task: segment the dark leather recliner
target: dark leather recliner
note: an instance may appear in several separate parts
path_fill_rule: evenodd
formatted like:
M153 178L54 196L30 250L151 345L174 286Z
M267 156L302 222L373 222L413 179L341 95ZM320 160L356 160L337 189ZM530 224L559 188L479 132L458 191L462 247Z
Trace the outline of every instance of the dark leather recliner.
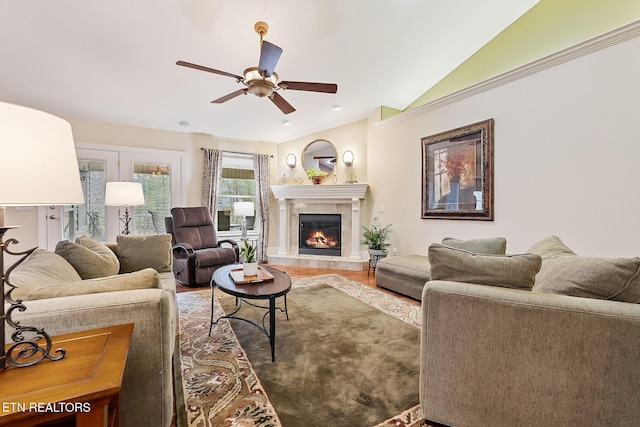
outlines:
M239 258L239 249L237 243L232 240L218 240L213 222L207 207L177 207L171 209L171 217L165 217L166 231L172 235L173 265L173 272L176 279L179 283L189 286L200 286L209 284L214 271L221 266L237 262Z

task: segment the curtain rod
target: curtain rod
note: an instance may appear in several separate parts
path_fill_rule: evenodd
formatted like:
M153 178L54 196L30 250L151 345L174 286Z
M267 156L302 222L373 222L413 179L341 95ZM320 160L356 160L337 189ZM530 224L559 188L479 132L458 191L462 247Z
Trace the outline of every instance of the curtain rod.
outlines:
M250 153L233 151L225 150L220 150L225 153L235 154L248 155L253 155L257 153ZM207 149L203 147L199 148L203 151ZM269 155L270 158L274 158L274 155Z

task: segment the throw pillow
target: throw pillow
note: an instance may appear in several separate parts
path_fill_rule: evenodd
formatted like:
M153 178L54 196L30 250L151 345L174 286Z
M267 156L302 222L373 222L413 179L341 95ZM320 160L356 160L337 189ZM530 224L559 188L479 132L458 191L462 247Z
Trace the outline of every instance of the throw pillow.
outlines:
M504 255L506 252L506 238L502 237L469 239L463 240L449 237L445 237L441 243L444 245L464 250L475 253L492 254L500 254Z
M103 244L85 236L77 238L76 243L66 240L58 242L55 249L55 253L66 259L76 270L83 279L88 279L111 276L118 273L120 268L119 262L117 256L107 247Z
M579 256L566 246L559 238L552 236L533 245L530 250L538 253L543 257L542 266L536 278L536 282L532 290L536 292L548 293L598 299L603 299L634 303L640 303L640 258L607 258Z
M538 242L531 246L527 252L532 253L536 253L542 256L542 260L561 255L576 255L573 251L566 246L557 236L551 236Z
M158 274L154 269L148 268L136 272L125 274L119 274L101 278L48 285L33 289L28 295L27 299L30 300L52 298L118 291L125 291L137 289L156 288L160 288L160 282Z
M9 278L10 282L17 287L11 294L14 299L20 299L24 300L32 289L42 286L64 282L68 282L81 280L80 276L74 268L62 257L52 252L41 249L37 249L12 271ZM5 286L5 290L9 290L9 286Z
M120 260L120 273L126 273L148 268L152 268L159 272L170 272L172 259L171 246L171 234L159 234L155 235L117 235L117 253Z
M536 254L521 254L513 255L491 254L478 254L435 243L429 246L428 256L431 267L431 280L442 280L471 283L518 289L530 290L533 286L535 277L540 268L542 258Z

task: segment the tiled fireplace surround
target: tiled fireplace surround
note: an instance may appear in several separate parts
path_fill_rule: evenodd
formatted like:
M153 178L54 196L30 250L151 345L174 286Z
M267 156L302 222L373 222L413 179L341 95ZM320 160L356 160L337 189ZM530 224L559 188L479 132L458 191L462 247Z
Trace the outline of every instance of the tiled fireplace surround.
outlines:
M278 201L279 213L279 247L277 253L268 255L268 263L280 265L302 266L361 271L368 269L368 257L360 252L360 228L361 202L366 196L368 184L342 184L340 185L279 185L271 187L275 197ZM304 255L298 253L299 243L298 219L300 213L337 213L341 214L342 237L341 235L342 252L341 256Z

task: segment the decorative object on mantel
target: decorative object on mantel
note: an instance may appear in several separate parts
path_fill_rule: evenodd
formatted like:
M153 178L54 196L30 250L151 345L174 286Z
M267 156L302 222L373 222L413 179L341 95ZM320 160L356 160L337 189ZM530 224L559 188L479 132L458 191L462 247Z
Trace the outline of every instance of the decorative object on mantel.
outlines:
M490 119L478 123L422 138L422 218L493 220L493 138L494 120Z
M245 276L254 276L258 274L258 263L256 257L256 249L249 241L245 239L239 253L242 258L243 264L243 272Z
M375 270L379 260L387 256L387 249L390 245L389 236L392 230L391 224L381 227L376 217L374 220L370 228L364 226L362 227L363 231L362 238L360 243L368 247L370 258L371 267Z
M11 272L33 252L36 248L21 252L14 252L7 247L19 242L13 238L3 241L5 233L15 227L5 226L5 206L46 206L85 203L83 195L73 137L70 124L62 119L47 113L16 105L0 102L0 140L3 146L0 162L0 180L4 185L0 186L0 272L4 272L4 254L23 256L7 269L1 280L3 300L0 309L0 370L9 366L22 367L34 365L45 359L58 360L64 358L65 350L59 347L52 354L52 340L42 327L26 326L12 320L12 313L16 310L23 312L27 309L20 299L14 300L10 293L17 287L11 283ZM14 330L11 336L12 342L5 350L5 323ZM10 304L6 314L4 310L5 302ZM57 220L52 214L48 219Z
M320 170L313 167L311 169L307 170L307 176L312 183L315 184L321 184L324 179L327 175L327 173L321 170Z

